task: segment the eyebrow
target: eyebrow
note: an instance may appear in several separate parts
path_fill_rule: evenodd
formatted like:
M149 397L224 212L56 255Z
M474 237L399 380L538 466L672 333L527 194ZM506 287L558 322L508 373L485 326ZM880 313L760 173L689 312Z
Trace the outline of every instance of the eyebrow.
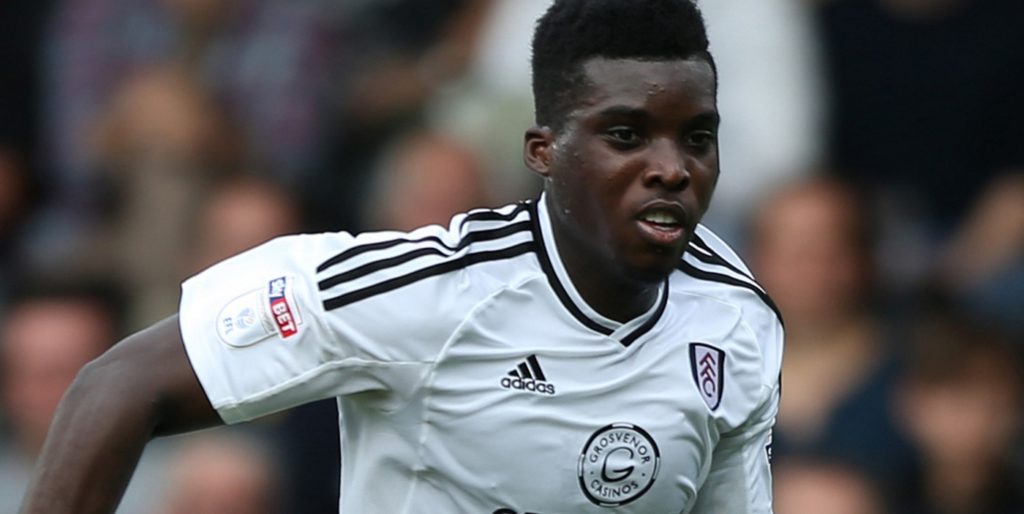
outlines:
M720 122L720 114L716 111L705 111L693 117L686 125L702 125L709 124L717 126Z
M596 114L601 117L643 118L651 116L647 110L640 108L621 105L616 105L603 109Z

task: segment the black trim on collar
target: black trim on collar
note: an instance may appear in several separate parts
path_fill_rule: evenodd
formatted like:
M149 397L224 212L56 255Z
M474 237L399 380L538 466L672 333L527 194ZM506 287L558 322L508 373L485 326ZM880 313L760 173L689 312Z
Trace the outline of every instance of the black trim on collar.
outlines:
M621 339L621 344L628 347L640 337L650 331L657 323L661 318L664 312L668 302L669 292L669 282L667 278L664 283L663 292L658 308L642 325Z
M569 296L555 272L547 251L540 225L540 218L537 204L540 199L529 202L530 217L532 222L531 227L535 243L535 248L541 268L547 277L551 288L567 310L583 325L603 335L609 336L615 331L596 322L584 314Z
M611 337L615 330L598 323L584 314L572 300L555 272L548 252L540 225L540 214L537 204L541 199L529 202L530 214L534 239L536 243L535 247L540 265L547 278L552 289L561 302L570 313L585 326L601 334ZM666 277L658 307L642 324L624 337L618 340L624 347L628 347L639 338L650 331L660 320L667 306L669 295L669 281Z

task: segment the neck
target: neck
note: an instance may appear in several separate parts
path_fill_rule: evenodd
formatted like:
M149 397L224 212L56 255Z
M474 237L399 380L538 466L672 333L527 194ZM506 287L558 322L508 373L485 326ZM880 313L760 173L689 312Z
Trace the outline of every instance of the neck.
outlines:
M627 322L641 315L653 306L658 298L659 284L639 283L622 279L609 272L602 272L588 268L593 268L589 262L581 262L576 265L571 264L571 259L563 255L563 261L574 286L583 298L592 308L605 317L623 323Z
M555 228L554 233L559 254L551 257L560 259L564 266L574 287L586 303L601 315L621 323L627 322L641 315L653 306L658 298L660 282L643 281L632 279L598 256L578 250L579 246L574 245Z

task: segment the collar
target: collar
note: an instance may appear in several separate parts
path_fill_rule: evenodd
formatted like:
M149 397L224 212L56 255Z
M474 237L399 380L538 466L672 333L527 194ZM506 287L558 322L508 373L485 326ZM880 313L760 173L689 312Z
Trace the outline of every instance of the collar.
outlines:
M624 324L606 317L596 311L584 300L571 280L562 260L555 239L551 219L548 212L545 192L540 198L529 203L535 241L539 243L537 247L538 260L554 292L568 312L582 324L589 329L614 339L627 346L649 331L660 319L666 307L669 289L667 278L659 287L659 299L644 313Z

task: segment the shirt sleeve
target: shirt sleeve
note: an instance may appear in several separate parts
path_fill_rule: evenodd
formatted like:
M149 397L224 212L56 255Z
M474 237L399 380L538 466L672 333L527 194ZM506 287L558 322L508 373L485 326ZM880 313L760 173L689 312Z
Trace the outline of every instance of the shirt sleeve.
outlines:
M425 316L395 295L368 299L343 308L330 309L325 305L324 280L340 276L348 278L373 268L376 262L360 256L338 265L332 264L354 247L377 244L390 235L338 233L282 237L224 261L183 282L179 314L181 333L189 359L209 399L226 423L235 423L327 397L377 390L393 394L411 390L423 375L445 338L444 316ZM436 307L443 308L446 298L453 297L434 283L430 292L437 298ZM321 274L329 263L332 269Z
M748 317L749 326L760 341L761 372L760 389L757 395L761 400L753 410L745 422L733 430L722 434L712 454L712 461L709 473L698 493L696 501L690 512L694 514L714 514L727 512L731 514L772 514L772 478L771 474L772 432L778 412L781 393L781 365L783 342L783 331L780 320L764 311L763 315Z
M698 494L697 500L691 512L695 514L714 514L727 512L731 514L770 514L772 510L772 485L770 465L771 455L771 434L778 406L779 390L776 386L770 393L770 398L755 415L747 426L722 437L713 452L711 470Z

